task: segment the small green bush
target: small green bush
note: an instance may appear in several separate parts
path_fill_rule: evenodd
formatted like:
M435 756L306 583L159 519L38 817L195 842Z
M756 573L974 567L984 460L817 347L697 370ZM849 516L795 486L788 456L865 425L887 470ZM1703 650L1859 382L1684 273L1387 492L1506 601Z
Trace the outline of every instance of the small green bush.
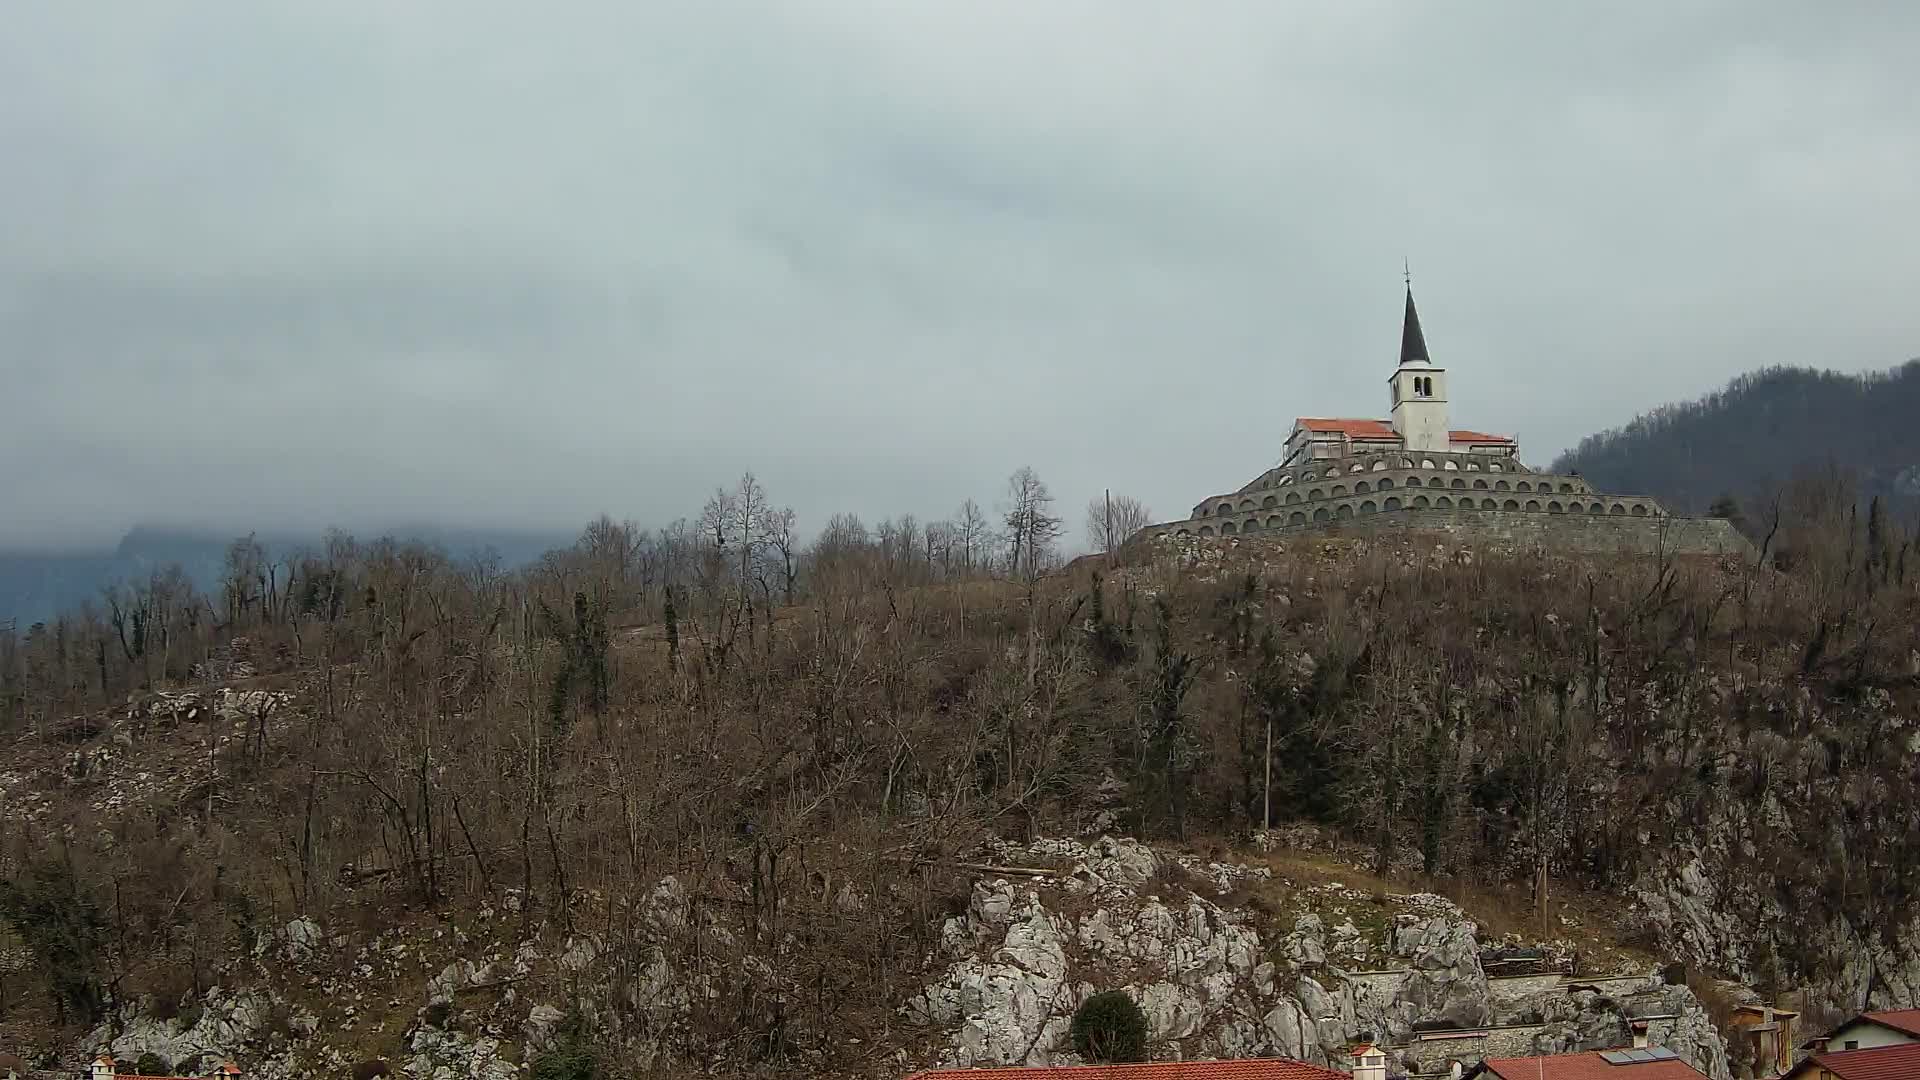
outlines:
M1124 991L1114 990L1093 995L1077 1010L1072 1020L1070 1031L1076 1049L1086 1061L1098 1063L1130 1063L1146 1061L1148 1023L1144 1014Z
M598 1056L587 1039L584 1020L577 1012L568 1016L557 1029L555 1042L551 1048L534 1059L531 1068L531 1080L599 1080L600 1064Z
M165 1077L172 1073L172 1065L163 1057L150 1051L140 1054L134 1067L138 1073L145 1076Z

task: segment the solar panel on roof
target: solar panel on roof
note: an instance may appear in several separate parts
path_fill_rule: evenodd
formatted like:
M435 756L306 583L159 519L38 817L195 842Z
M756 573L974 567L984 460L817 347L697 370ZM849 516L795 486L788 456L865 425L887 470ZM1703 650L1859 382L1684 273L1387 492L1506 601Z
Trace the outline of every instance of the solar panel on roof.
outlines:
M1616 1065L1625 1064L1629 1062L1628 1052L1619 1051L1601 1052L1601 1058L1610 1064Z
M1654 1060L1670 1060L1677 1059L1677 1054L1669 1048L1663 1047L1655 1047L1648 1050Z

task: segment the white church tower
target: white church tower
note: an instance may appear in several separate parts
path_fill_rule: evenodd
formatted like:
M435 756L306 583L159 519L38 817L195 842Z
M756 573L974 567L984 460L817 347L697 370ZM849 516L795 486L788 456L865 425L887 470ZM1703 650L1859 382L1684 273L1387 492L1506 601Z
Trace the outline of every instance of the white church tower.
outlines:
M1448 452L1451 448L1445 369L1432 364L1428 353L1409 284L1407 289L1401 353L1398 367L1390 379L1392 395L1391 423L1407 451Z

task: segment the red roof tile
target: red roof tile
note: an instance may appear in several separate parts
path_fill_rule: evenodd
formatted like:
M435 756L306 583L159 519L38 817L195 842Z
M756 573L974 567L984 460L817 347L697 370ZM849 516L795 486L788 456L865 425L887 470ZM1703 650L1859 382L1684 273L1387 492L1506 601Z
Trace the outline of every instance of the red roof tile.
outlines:
M1361 439L1398 439L1399 435L1388 422L1371 419L1343 418L1313 418L1303 417L1296 420L1297 425L1315 432L1344 434L1350 438Z
M1920 1009L1903 1009L1868 1012L1863 1014L1863 1018L1900 1031L1920 1037Z
M1495 1059L1487 1059L1484 1063L1488 1072L1505 1080L1701 1080L1704 1075L1685 1062L1676 1059L1615 1065L1602 1058L1599 1050L1577 1054Z
M1450 442L1511 444L1514 440L1510 437L1466 430L1454 430L1450 432Z
M1920 1042L1875 1048L1814 1054L1810 1061L1840 1080L1912 1080L1920 1075ZM1806 1071L1804 1065L1797 1073Z
M1114 1065L956 1069L932 1070L914 1074L907 1080L1351 1080L1347 1073L1288 1059L1241 1059L1233 1060L1172 1062Z

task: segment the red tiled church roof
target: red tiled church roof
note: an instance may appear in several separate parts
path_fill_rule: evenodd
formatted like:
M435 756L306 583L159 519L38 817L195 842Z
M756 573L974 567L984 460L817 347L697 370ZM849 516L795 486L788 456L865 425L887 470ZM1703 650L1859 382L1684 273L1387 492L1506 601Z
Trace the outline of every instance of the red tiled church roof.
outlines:
M1344 434L1350 438L1363 439L1398 439L1398 434L1388 422L1370 419L1334 418L1303 418L1296 420L1298 425L1311 431Z
M1685 1062L1675 1059L1619 1064L1606 1061L1597 1050L1583 1053L1547 1056L1489 1059L1484 1062L1484 1072L1508 1080L1702 1080L1704 1075Z
M1790 1076L1814 1075L1810 1066L1816 1066L1839 1080L1912 1080L1920 1075L1920 1043L1907 1043L1876 1048L1815 1054ZM1907 1013L1915 1010L1900 1010Z
M1398 440L1399 436L1388 421L1358 418L1324 418L1302 417L1295 420L1298 426L1314 432L1341 434L1355 440ZM1509 437L1467 430L1452 430L1449 441L1457 443L1485 443L1506 444L1514 441Z
M1351 1080L1347 1073L1288 1059L1242 1059L1238 1060L1192 1061L1113 1065L957 1069L930 1070L914 1074L906 1080Z

